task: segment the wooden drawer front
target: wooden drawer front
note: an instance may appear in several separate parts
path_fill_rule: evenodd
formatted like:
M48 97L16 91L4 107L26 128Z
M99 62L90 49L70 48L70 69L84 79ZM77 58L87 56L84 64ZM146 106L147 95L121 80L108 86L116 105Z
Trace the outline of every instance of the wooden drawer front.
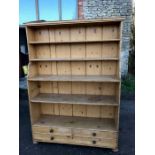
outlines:
M33 139L37 141L53 142L67 143L71 143L72 141L72 136L62 136L56 135L44 134L34 133L33 135Z
M73 136L77 136L88 137L94 137L95 139L95 137L107 139L116 139L117 137L117 132L104 131L90 130L76 129L74 129L73 132Z
M117 140L115 139L107 139L97 138L83 137L76 136L74 137L73 138L75 144L84 145L92 146L103 147L112 148L116 148L117 146Z
M33 133L43 133L47 134L60 135L67 135L71 136L72 134L72 133L71 129L67 128L64 128L60 127L62 128L56 127L47 127L43 126L45 127L39 126L33 126L32 131L33 129Z
M34 133L33 135L33 139L36 141L48 142L53 143L51 142L56 143L73 144L81 145L94 146L99 147L116 148L117 146L117 140L115 139L109 139L95 138L87 137L73 136L75 137L69 136L67 136L63 135L65 136L46 134Z

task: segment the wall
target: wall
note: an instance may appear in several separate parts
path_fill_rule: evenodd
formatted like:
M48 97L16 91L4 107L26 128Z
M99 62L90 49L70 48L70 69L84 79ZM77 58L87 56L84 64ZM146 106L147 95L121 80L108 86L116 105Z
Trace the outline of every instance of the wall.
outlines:
M123 76L127 75L128 71L128 60L129 52L130 34L130 30L132 10L132 0L78 0L78 15L79 19L91 19L100 18L104 18L120 16L126 17L125 18L123 25L122 42L121 64L121 68L122 76Z

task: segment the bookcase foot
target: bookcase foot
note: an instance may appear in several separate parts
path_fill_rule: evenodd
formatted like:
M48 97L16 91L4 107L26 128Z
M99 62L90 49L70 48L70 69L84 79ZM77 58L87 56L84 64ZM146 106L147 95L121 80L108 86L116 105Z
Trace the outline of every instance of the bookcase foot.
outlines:
M118 148L116 148L111 151L115 152L118 152L119 151Z

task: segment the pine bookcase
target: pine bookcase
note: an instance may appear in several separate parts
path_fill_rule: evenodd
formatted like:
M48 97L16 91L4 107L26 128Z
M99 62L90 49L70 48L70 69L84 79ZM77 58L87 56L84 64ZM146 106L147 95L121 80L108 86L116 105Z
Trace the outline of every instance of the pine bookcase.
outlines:
M120 66L121 36L122 18L110 18L112 19L84 20L49 22L36 22L26 24L26 29L29 54L29 61L28 88L30 113L33 141L34 143L41 142L58 143L82 145L107 148L117 150L118 146L119 122L120 96L120 87L121 83Z

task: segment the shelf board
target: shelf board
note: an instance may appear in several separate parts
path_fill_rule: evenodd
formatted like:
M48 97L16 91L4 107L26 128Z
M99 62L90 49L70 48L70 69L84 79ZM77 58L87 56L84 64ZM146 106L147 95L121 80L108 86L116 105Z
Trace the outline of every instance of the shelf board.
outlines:
M61 43L67 44L78 43L76 44L81 43L95 43L110 42L117 42L121 40L119 39L108 39L106 40L100 40L96 41L98 40L90 41L61 41L49 42L45 41L47 42L43 41L29 41L29 44L63 44Z
M49 26L71 26L76 25L74 26L81 25L89 25L108 23L117 23L122 21L126 19L123 17L110 17L112 18L98 19L92 19L82 20L84 19L80 20L79 19L77 20L71 20L55 21L39 21L41 22L35 21L25 23L26 26L31 27Z
M103 61L101 60L108 61L117 61L120 59L118 58L37 58L33 59L30 59L30 61L35 61L33 62L40 61Z
M86 76L82 75L71 75L73 76L69 75L37 75L39 76L29 77L28 80L31 81L73 81L77 82L75 81L80 82L120 82L120 79L118 78L116 78L116 76L100 75L95 76L93 75Z
M112 131L117 132L115 124L114 119L106 118L95 118L81 117L73 116L75 117L69 116L64 116L46 115L41 115L40 119L33 124L33 126L49 126L49 127L53 126L65 128L69 128L84 129L100 130L107 131Z
M45 93L41 93L31 99L31 102L36 103L45 103L60 104L58 103L63 104L73 104L90 105L103 105L114 106L118 106L117 102L116 101L115 96L101 95L89 95L73 94L53 94Z

